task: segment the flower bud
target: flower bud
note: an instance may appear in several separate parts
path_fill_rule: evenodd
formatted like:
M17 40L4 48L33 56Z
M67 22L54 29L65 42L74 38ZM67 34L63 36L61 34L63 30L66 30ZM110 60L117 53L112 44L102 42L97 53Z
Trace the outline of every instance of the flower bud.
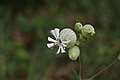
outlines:
M81 32L84 37L89 37L93 35L94 33L95 35L95 31L92 25L88 24L87 25L83 25L85 26L81 29Z
M76 46L74 46L68 50L68 54L70 59L75 60L79 57L80 51L80 49Z
M75 30L77 31L81 31L82 26L83 27L81 23L79 22L75 24Z
M76 43L77 46L81 45L80 44L80 40L77 40Z
M79 34L79 39L83 41L86 41L88 39L85 37L81 34Z

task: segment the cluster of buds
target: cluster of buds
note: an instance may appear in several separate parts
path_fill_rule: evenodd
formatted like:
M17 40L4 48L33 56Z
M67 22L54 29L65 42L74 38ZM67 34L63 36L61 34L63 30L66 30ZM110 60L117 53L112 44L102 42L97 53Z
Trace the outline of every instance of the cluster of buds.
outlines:
M75 29L77 33L77 35L72 29L66 28L64 29L60 31L60 30L59 28L55 28L55 29L50 31L54 37L54 39L53 39L49 37L48 36L48 41L51 42L47 44L48 48L58 47L57 55L59 53L66 53L66 50L68 50L67 53L68 51L68 55L70 59L75 60L79 57L80 53L80 50L78 46L80 42L80 40L86 40L86 39L94 34L95 34L95 30L94 30L93 26L89 25L89 24L82 26L83 25L79 22L75 24Z
M79 22L75 24L75 29L78 33L79 35L79 40L88 40L86 39L94 35L95 33L94 27L92 25L88 24L84 25L84 26Z

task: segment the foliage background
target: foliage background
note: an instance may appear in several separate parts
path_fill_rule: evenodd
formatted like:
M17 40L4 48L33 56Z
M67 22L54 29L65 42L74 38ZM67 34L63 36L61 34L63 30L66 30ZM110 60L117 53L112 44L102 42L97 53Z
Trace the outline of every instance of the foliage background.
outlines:
M74 29L74 24L79 21L83 24L89 23L93 25L95 27L96 33L91 39L86 42L81 43L80 47L81 51L82 61L82 77L85 78L91 77L94 74L105 67L108 64L114 60L118 55L118 51L120 48L120 11L119 6L120 0L19 0L21 1L15 0L2 0L4 1L0 1L0 80L75 80L73 75L71 71L72 68L75 68L79 72L78 61L72 61L69 59L67 54L62 54L56 55L56 49L51 50L46 47L47 41L47 37L50 36L50 30L56 28L54 27L58 27L61 29L68 27ZM116 62L113 66L106 71L100 75L94 80L119 80L120 78L119 74L120 74L120 66L119 62Z

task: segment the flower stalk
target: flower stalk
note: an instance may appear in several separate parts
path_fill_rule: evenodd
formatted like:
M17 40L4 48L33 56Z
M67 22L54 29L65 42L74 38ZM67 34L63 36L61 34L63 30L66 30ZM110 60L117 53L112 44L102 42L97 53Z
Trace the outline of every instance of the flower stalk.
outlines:
M92 80L93 79L99 75L106 70L112 66L118 59L116 59L107 66L97 73L87 80Z
M81 53L79 56L79 79L82 80L82 64Z

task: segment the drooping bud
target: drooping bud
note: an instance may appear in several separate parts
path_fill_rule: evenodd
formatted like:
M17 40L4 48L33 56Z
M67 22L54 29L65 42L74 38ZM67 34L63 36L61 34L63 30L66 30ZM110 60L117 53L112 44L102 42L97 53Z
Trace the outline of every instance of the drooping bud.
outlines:
M82 35L85 37L89 37L93 35L94 33L95 35L95 31L93 26L89 24L86 25L85 24L81 30Z
M81 23L79 22L75 24L75 30L79 32L79 30L80 32L82 27L83 27Z
M79 57L80 53L80 49L76 46L74 46L68 50L68 54L70 59L75 60Z

